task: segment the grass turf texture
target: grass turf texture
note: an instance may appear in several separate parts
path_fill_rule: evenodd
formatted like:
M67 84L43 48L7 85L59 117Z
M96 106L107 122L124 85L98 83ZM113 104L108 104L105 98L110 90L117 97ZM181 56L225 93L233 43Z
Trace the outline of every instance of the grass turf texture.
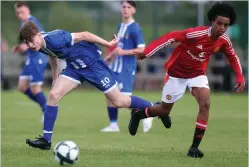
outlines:
M80 148L80 158L75 167L152 167L166 166L175 167L187 167L224 166L229 167L240 166L238 167L247 166L248 154L247 140L248 141L248 129L247 95L236 95L212 94L211 99L211 108L209 124L200 148L205 154L203 159L193 159L186 156L189 147L192 142L198 108L194 98L188 93L179 101L175 105L171 114L173 123L172 128L168 130L164 128L160 120L154 119L152 130L148 133L144 134L141 129L142 125L141 122L139 131L135 137L130 136L128 131L129 111L123 108L119 114L119 122L121 133L101 133L100 129L104 127L108 124L107 114L104 97L102 94L96 91L79 89L75 91L62 100L59 110L58 118L55 127L52 146L61 140L71 140L76 142ZM40 122L41 113L37 105L18 92L13 91L11 92L2 92L2 167L42 167L47 166L54 167L58 166L54 159L52 150L48 151L41 151L28 147L25 143L25 138L33 138L42 133L42 126ZM154 101L161 99L161 92L155 92L151 93L145 92L135 92L134 94L145 98Z

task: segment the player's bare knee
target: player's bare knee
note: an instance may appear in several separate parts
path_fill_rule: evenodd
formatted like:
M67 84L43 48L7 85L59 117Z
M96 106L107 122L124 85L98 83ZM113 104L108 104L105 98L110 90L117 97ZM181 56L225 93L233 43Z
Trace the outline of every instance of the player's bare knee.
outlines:
M202 101L201 101L199 105L201 110L208 111L209 111L210 107L210 101L208 100L204 100Z
M48 99L49 101L54 103L58 103L58 102L60 98L60 93L57 91L51 90L49 93Z

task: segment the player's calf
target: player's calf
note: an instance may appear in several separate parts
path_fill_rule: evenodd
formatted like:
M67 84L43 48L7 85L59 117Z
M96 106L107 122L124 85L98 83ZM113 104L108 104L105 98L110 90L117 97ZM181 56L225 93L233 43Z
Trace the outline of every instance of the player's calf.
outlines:
M33 95L40 93L42 90L42 86L40 85L32 85L31 84L30 89Z
M150 117L155 117L157 116L161 118L161 117L164 118L168 117L171 110L173 106L173 103L169 104L163 103L162 104L156 105L154 105L150 107L144 108L146 109L141 109L136 112L136 116L137 114L139 118L142 119Z
M116 90L119 88L117 88L106 94L107 97L114 106L118 108L144 108L149 107L153 105L154 104L142 98L135 96L130 96L121 94L119 90Z

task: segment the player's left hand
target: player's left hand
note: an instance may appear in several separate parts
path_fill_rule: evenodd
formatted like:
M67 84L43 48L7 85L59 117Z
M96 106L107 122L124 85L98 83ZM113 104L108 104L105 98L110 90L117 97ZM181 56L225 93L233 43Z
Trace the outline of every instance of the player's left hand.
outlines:
M145 54L142 52L138 52L134 51L134 53L136 56L138 60L142 60L146 58Z
M108 42L108 47L112 47L116 45L117 45L117 44L119 41L121 39L114 34L114 39Z
M242 92L245 86L245 82L241 82L243 83L236 83L235 88L236 88L236 92Z

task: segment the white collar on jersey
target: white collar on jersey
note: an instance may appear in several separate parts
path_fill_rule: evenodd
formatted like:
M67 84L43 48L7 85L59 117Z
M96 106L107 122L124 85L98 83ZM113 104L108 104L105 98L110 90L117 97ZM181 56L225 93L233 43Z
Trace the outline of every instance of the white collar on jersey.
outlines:
M212 27L211 26L208 30L208 36L211 36Z
M28 18L29 19L33 16L29 15Z
M135 22L135 20L133 18L130 22L126 23L121 23L124 24L126 26L128 26Z
M44 38L48 35L46 34L40 34L42 35L43 43L43 48L47 49L45 48L48 48L46 46L46 42Z

